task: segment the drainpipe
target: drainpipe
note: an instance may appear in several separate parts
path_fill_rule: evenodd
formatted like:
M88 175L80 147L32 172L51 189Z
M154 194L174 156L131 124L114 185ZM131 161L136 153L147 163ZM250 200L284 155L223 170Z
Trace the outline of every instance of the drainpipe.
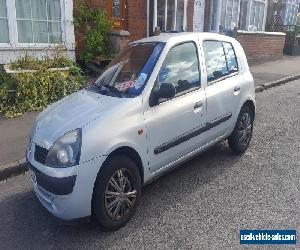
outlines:
M153 22L153 28L155 29L156 26L157 28L157 0L154 0L154 7Z
M150 10L150 7L149 0L147 0L147 37L149 37L149 26L150 12L149 14Z

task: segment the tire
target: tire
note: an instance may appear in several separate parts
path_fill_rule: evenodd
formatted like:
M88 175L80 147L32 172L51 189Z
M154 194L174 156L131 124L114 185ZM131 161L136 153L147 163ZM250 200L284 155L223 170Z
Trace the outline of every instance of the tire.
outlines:
M113 231L125 226L134 214L139 202L141 194L141 179L138 168L134 161L125 155L117 155L107 159L97 177L95 184L92 202L92 215L99 224L102 229L106 231Z
M228 142L231 149L235 154L239 155L244 153L248 148L252 137L253 129L254 115L249 106L243 106L239 114L234 130L228 139Z

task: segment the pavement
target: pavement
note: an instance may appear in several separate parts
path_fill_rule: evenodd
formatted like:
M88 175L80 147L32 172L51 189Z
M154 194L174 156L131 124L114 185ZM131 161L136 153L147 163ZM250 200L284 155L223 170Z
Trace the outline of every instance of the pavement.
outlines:
M255 85L258 86L271 82L277 81L291 76L295 76L300 74L300 56L284 56L283 58L263 63L257 62L253 65L250 66L250 69L253 76L255 80Z
M300 169L300 81L294 81L257 94L257 111L253 139L247 152L241 156L233 156L226 143L219 144L157 180L143 189L141 202L136 214L127 226L115 232L101 232L95 223L66 223L56 219L45 210L33 193L29 175L14 177L0 183L0 249L7 249L191 249L242 249L246 248L273 249L299 249L299 243L295 246L240 246L239 241L239 229L293 229L300 230L300 198L299 191Z
M25 154L25 148L28 141L28 136L31 130L32 125L38 113L36 112L31 112L23 115L23 116L11 119L7 119L0 115L0 165L4 165L24 158Z
M9 177L9 176L16 175L25 171L25 150L32 124L38 113L36 112L30 112L20 117L12 119L6 119L2 116L0 116L0 181ZM272 87L300 78L300 57L284 56L286 57L269 62L257 62L250 66L250 69L255 79L256 91L259 92Z

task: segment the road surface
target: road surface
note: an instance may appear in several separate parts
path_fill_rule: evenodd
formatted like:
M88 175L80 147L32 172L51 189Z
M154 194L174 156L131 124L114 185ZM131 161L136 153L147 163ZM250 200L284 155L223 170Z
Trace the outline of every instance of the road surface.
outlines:
M216 146L156 181L143 189L142 200L137 213L129 224L117 232L109 233L102 233L95 224L82 222L73 224L67 224L54 218L42 207L33 193L29 176L25 175L10 179L0 184L0 249L42 249L46 248L55 249L85 248L148 249L193 248L218 248L239 247L239 229L299 229L300 194L299 190L300 182L300 81L291 83L262 92L257 95L257 104L258 108L253 139L250 148L245 155L238 157L233 155L225 143Z

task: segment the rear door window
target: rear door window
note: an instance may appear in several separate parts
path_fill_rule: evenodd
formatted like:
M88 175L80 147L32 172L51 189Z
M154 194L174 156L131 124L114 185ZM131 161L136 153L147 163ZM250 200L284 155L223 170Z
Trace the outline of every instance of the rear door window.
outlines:
M225 76L229 74L226 59L222 42L218 41L204 41L203 45L205 58L207 74L207 78L208 82L214 81Z

